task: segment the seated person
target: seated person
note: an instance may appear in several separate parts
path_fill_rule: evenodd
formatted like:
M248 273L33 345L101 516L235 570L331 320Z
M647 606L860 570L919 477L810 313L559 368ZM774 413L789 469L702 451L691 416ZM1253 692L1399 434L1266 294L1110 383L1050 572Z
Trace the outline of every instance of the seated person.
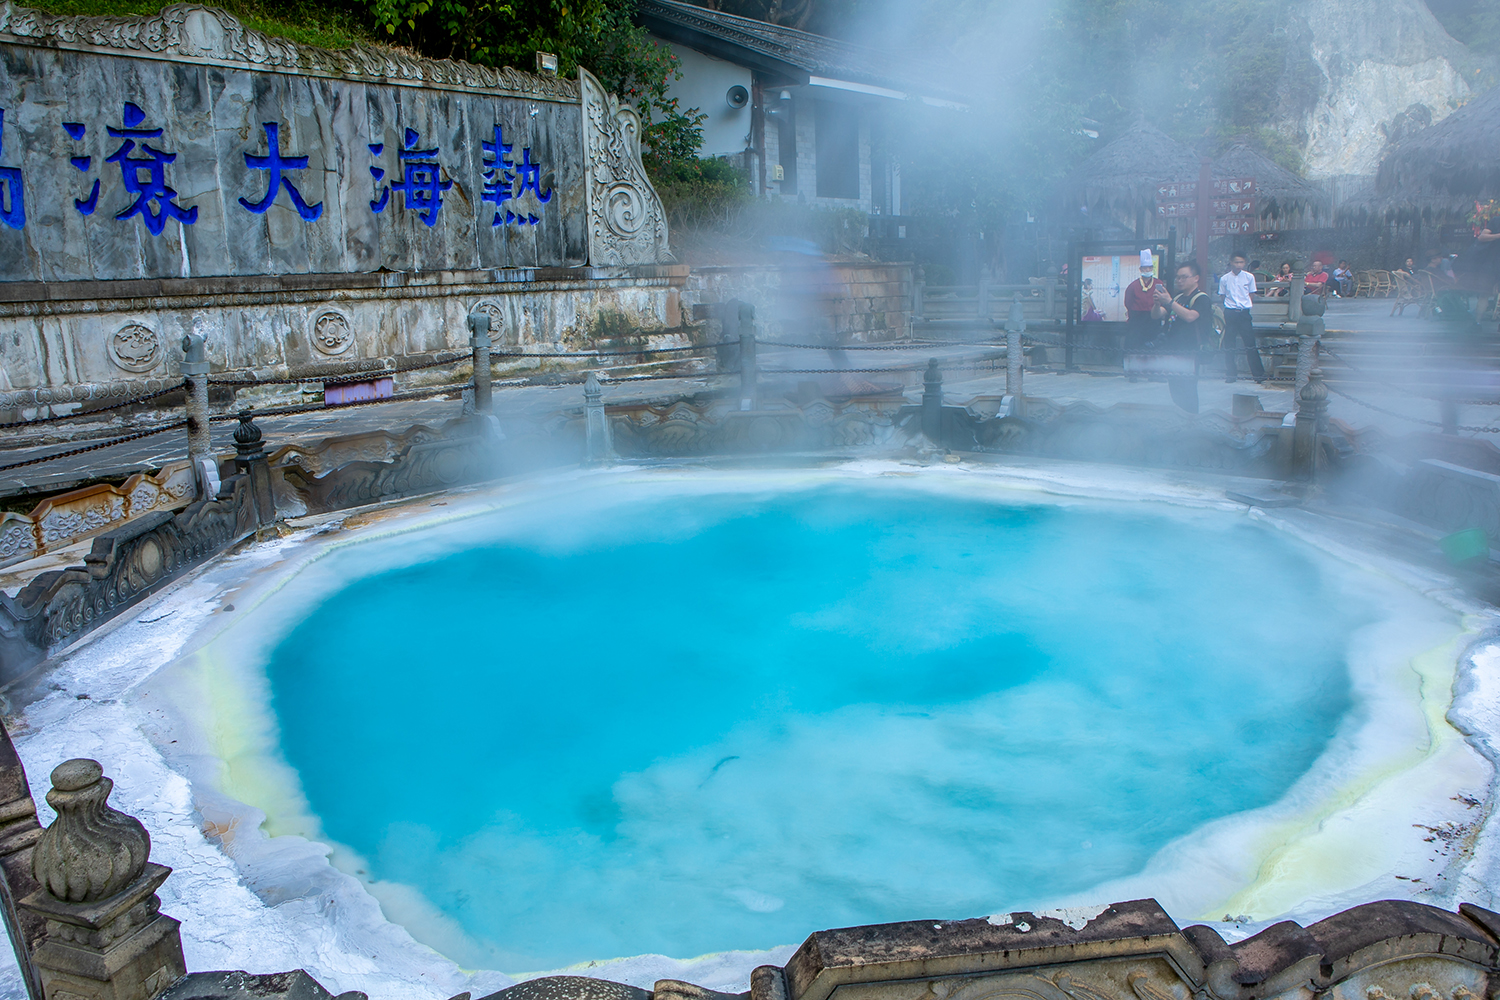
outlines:
M1274 278L1275 281L1288 283L1293 280L1293 265L1289 262L1283 262ZM1268 289L1267 294L1277 296L1284 297L1289 294L1289 287L1273 287Z
M1408 277L1416 273L1417 269L1414 258L1408 256L1400 267L1393 269L1393 273L1399 273Z
M1314 258L1305 277L1307 294L1327 295L1330 277L1326 270L1323 261Z
M1434 254L1430 259L1425 269L1432 274L1435 283L1445 283L1451 285L1456 285L1456 277L1452 267L1451 261L1446 255Z
M1346 297L1350 295L1352 288L1354 276L1347 260L1340 260L1337 268L1333 271L1332 276L1336 295Z

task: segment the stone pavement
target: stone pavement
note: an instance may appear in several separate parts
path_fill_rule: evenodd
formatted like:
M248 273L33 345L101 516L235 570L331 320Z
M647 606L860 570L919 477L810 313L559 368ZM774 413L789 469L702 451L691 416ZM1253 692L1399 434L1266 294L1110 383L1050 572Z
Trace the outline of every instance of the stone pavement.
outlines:
M1500 397L1500 353L1493 330L1458 335L1449 324L1417 317L1413 306L1405 317L1390 317L1390 300L1333 300L1328 304L1326 345L1343 361L1327 355L1322 362L1333 389L1347 392L1354 400L1330 392L1329 414L1356 427L1374 426L1393 436L1437 429L1441 383L1462 381L1464 398ZM775 375L785 369L918 368L931 356L950 363L977 363L982 370L945 372L945 401L962 404L975 396L1004 394L1004 352L988 344L965 346L922 346L880 351L795 350L762 346L758 360L767 381L821 381L827 390L839 377L808 374ZM0 497L57 491L98 478L119 478L185 457L186 431L181 429L81 455L0 473ZM284 444L384 429L398 433L416 424L436 426L461 414L462 404L457 396L258 418L270 451ZM1028 370L1025 394L1064 402L1081 401L1103 408L1119 404L1171 406L1165 383L1146 380L1132 382L1118 373L1063 372ZM583 405L580 385L496 387L494 404L503 427ZM1294 410L1290 383L1225 382L1214 365L1199 382L1200 409L1230 412L1236 393L1253 393L1266 411ZM605 385L605 402L621 403L736 387L738 376L687 377ZM862 374L858 378L880 385L904 384L908 400L920 400L921 371ZM88 441L0 450L0 465L69 450ZM1500 407L1465 403L1458 412L1461 426L1500 425ZM232 452L233 420L214 424L212 435L216 450ZM1465 436L1482 436L1500 442L1500 433L1465 431Z

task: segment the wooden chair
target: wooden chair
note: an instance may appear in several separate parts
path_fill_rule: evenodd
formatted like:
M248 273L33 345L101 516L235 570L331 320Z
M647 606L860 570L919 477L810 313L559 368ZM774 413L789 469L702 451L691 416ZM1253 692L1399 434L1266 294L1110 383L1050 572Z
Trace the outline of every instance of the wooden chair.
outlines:
M1372 297L1389 297L1394 291L1393 277L1392 272L1384 270L1372 270L1371 274L1373 282Z
M1390 315L1404 315L1404 311L1407 306L1414 304L1419 305L1419 317L1425 317L1430 310L1433 294L1432 274L1425 271L1419 271L1414 275L1409 277L1397 272L1393 272L1398 291Z
M1374 279L1372 272L1368 270L1362 270L1355 273L1354 280L1353 296L1358 297L1362 295L1367 297L1373 295Z

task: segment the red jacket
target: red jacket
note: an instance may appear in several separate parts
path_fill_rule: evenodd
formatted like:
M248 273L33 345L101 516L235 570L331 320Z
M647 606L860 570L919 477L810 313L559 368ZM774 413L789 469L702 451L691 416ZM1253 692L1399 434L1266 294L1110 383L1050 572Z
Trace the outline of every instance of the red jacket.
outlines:
M1131 281L1124 294L1124 302L1126 309L1132 312L1149 312L1155 307L1154 289L1158 286L1164 286L1160 279L1153 278L1150 285L1143 289L1141 280L1138 278Z

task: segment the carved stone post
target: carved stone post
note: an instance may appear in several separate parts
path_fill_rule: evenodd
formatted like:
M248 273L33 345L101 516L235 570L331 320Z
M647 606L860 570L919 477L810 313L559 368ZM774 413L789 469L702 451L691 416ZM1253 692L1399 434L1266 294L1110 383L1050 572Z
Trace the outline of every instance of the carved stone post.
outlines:
M1322 369L1314 368L1310 373L1307 384L1299 391L1292 450L1293 478L1300 481L1314 482L1318 473L1318 437L1325 425L1328 390L1322 379Z
M33 871L42 887L21 901L23 908L46 919L46 931L33 956L48 1000L151 1000L186 973L177 921L159 912L160 899L154 894L172 870L148 861L150 838L140 822L107 806L112 784L97 761L75 758L55 768L47 800L58 812L57 820L44 831L33 852Z
M609 464L617 457L612 446L612 429L602 399L602 389L594 372L590 371L587 375L585 384L586 438L585 465Z
M19 909L18 901L40 888L32 870L33 847L42 834L22 763L4 726L0 723L0 909L31 1000L43 1000L42 982L32 959L33 950L44 934L46 922L39 914Z
M1020 293L1016 293L1010 307L1006 325L1007 362L1006 393L1011 399L1010 412L1012 416L1019 416L1023 407L1023 357L1021 340L1026 328L1023 302Z
M924 435L935 447L942 447L941 432L943 392L942 385L943 380L938 358L930 358L924 377L924 390L922 399L921 428Z
M917 322L925 321L924 311L925 305L925 269L919 266L915 270L913 284L912 319Z
M1325 331L1325 322L1323 318L1324 303L1319 296L1308 295L1304 297L1300 318L1297 322L1298 350L1295 391L1299 392L1307 382L1309 374L1317 363L1318 348Z
M198 498L210 501L217 490L217 471L205 467L205 462L212 466L208 394L209 362L206 351L206 337L199 333L189 333L182 338L181 345L185 355L180 369L186 380L186 413L188 436L188 458L193 468L198 485Z
M475 411L481 414L493 413L490 352L492 345L490 333L490 318L488 314L476 311L468 316L468 324L471 330L471 344L473 351L473 372Z
M235 466L237 471L250 477L253 498L257 514L257 523L263 527L271 526L277 520L268 461L264 451L261 429L253 422L251 409L244 409L239 412L239 423L233 434L236 450Z

